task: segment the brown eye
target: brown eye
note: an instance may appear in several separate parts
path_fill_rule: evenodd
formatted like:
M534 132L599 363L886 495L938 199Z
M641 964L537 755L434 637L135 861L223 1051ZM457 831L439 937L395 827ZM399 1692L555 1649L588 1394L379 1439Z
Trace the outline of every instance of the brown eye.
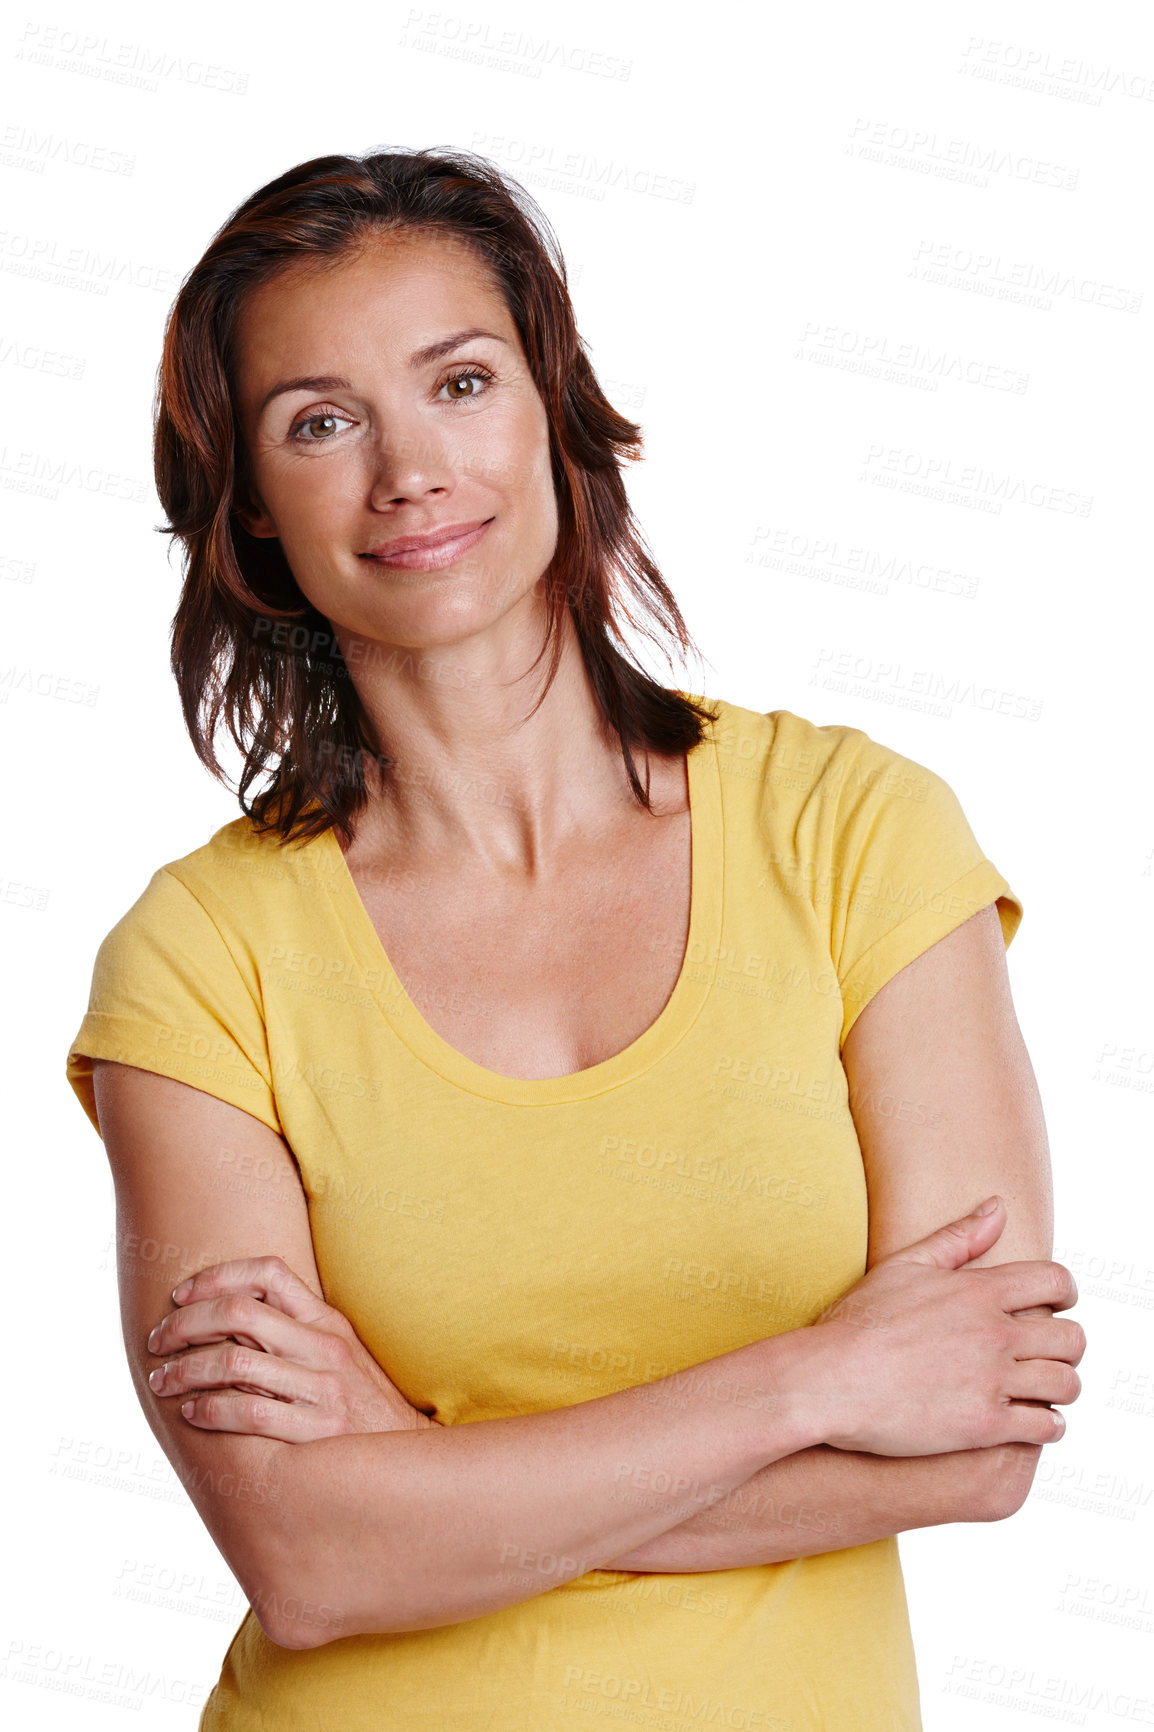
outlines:
M486 394L492 382L492 375L478 368L474 368L464 373L455 375L444 381L440 389L447 394L447 401L464 401Z
M290 437L293 442L302 443L321 443L330 442L339 431L341 425L353 425L348 417L332 412L308 414L295 423L290 430Z

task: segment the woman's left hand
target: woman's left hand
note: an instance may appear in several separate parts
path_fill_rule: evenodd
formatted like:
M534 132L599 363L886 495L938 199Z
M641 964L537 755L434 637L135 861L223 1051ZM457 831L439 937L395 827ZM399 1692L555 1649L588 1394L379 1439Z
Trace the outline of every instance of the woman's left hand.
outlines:
M149 1375L149 1385L159 1398L179 1397L183 1416L202 1429L262 1436L296 1443L349 1434L426 1428L438 1423L408 1402L367 1350L344 1315L321 1299L277 1256L225 1262L197 1272L173 1289L174 1309L149 1336L148 1350L167 1362Z

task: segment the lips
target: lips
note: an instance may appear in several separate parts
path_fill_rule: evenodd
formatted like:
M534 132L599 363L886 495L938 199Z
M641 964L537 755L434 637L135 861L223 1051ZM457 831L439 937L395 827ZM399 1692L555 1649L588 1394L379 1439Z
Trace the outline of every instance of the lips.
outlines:
M360 557L391 567L403 569L436 569L452 563L477 544L493 519L448 525L421 536L402 537L372 548Z

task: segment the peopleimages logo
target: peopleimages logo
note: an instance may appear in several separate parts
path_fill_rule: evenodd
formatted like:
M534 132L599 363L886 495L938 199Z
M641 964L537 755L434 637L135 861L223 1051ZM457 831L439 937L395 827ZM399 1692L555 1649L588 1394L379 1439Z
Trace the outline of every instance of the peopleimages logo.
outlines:
M54 236L38 235L11 230L0 230L0 268L10 274L55 281L61 286L75 287L89 293L106 294L111 283L168 294L176 293L181 283L181 274L146 261L103 252L81 245L71 245Z
M759 525L752 538L744 562L877 595L889 595L892 581L921 590L973 599L978 592L978 576L899 553L841 541L838 537Z
M871 443L863 459L863 470L858 479L870 484L918 493L929 498L977 505L993 514L999 514L1006 503L1086 517L1090 516L1094 497L1020 473L990 469L979 464L955 462L952 457Z
M1029 385L1029 373L944 348L939 349L910 340L900 340L885 334L810 320L796 340L793 358L935 392L943 381L1024 395Z
M60 352L0 335L0 364L78 382L82 380L86 365L84 358Z
M541 185L546 182L558 190L575 191L581 196L603 201L607 190L623 190L666 201L692 203L697 185L655 170L651 167L593 156L580 151L566 151L550 143L478 130L474 132L469 146L514 168L520 177Z
M11 122L0 131L0 165L41 173L49 162L90 169L99 172L129 176L134 173L136 158L120 150L82 138L75 138Z
M1108 63L1100 66L1076 56L1062 56L1047 48L971 35L958 70L970 76L1100 106L1103 95L1117 95L1143 102L1154 101L1154 76L1148 73L1135 73Z
M1072 303L1134 314L1142 310L1143 292L1132 286L1120 285L1084 274L1072 268L1011 257L949 242L923 239L916 244L910 275L925 283L955 288L1049 311L1057 298L1065 298Z
M148 492L144 482L74 460L32 451L15 451L0 445L0 486L54 501L63 487L130 503L144 503Z
M860 117L852 125L847 153L859 158L980 187L988 186L992 175L1046 187L1075 191L1081 170L982 142L939 135L935 130Z
M249 74L198 58L167 50L50 24L27 21L15 55L18 60L156 94L163 79L228 94L243 95L247 90Z
M978 683L974 680L929 669L910 667L896 661L829 648L821 648L809 683L901 707L930 708L930 713L952 714L952 705L962 703L981 710L1019 719L1039 720L1043 704L1043 698Z
M466 18L450 12L411 7L404 21L399 45L443 54L498 70L512 71L536 80L544 68L556 68L617 81L626 81L631 74L632 62L590 47L537 36L513 28L500 29L483 20Z
M1096 1680L1043 1672L1027 1664L962 1655L956 1656L947 1670L943 1691L994 1706L1067 1724L1086 1725L1086 1712L1102 1713L1144 1726L1154 1725L1154 1701Z

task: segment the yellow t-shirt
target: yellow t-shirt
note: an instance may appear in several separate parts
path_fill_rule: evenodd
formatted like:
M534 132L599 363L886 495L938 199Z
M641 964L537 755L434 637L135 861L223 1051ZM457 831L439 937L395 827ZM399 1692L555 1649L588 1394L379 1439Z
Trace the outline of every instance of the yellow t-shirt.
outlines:
M868 1197L839 1048L857 1014L881 984L978 910L996 900L1007 945L1022 907L975 840L957 799L942 778L849 726L817 726L784 710L765 716L722 702L717 723L690 756L692 912L684 967L663 1013L626 1051L577 1074L541 1080L509 1080L461 1056L430 1028L392 970L332 834L284 849L240 819L158 874L100 947L88 1012L69 1056L68 1077L95 1124L90 1058L108 1058L176 1078L239 1106L285 1136L301 1168L323 1288L409 1400L451 1424L554 1409L657 1378L813 1319L865 1272ZM200 1721L202 1732L377 1732L430 1726L466 1732L574 1732L600 1717L675 1732L684 1726L792 1732L914 1732L921 1719L897 1540L890 1539L781 1563L680 1575L595 1570L490 1616L425 1631L357 1636L299 1652L277 1648L246 1614ZM803 1536L830 1534L828 1513L803 1507L785 1513ZM509 1569L547 1581L548 1560L516 1558ZM751 1496L737 1490L719 1510L739 1522Z

